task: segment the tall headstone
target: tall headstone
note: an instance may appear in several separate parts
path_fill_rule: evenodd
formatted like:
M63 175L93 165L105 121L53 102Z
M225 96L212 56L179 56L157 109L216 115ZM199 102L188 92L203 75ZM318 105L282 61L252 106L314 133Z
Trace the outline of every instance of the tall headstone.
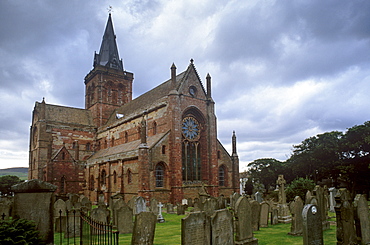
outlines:
M251 220L252 215L251 212L251 207L249 202L245 196L242 196L236 201L235 206L235 234L236 232L235 239L235 244L249 245L253 245L258 244L258 239L254 238L253 235Z
M271 209L271 225L275 225L278 224L278 208L277 206L273 206Z
M90 215L92 219L99 222L108 223L109 219L110 211L106 208L103 206L99 206L91 211L91 215Z
M260 203L262 203L263 199L262 197L262 193L260 192L256 192L254 195L256 201Z
M213 215L216 209L217 205L217 199L213 198L207 198L203 205L203 210L208 217L209 215L209 217Z
M309 189L306 193L305 198L305 204L313 204L311 203L312 195L312 194L310 190Z
M175 213L174 210L173 204L169 203L167 203L166 206L167 212L168 214L172 214Z
M157 218L152 212L140 212L139 214L135 215L135 220L131 243L133 245L152 245L153 243Z
M344 188L340 188L335 197L336 204L335 209L336 213L337 231L337 245L357 244L357 237L354 226L354 214L352 202L349 191Z
M229 210L225 209L221 209L223 210L218 210L212 215L211 220L211 244L214 245L234 245L233 221L233 217Z
M355 214L356 234L357 232L358 241L361 241L361 244L370 244L370 222L369 209L365 195L357 194L354 201Z
M54 202L54 216L55 232L63 232L65 231L66 223L66 212L67 210L65 201L61 200L63 199L58 199L58 200Z
M337 189L335 187L331 187L330 189L329 187L329 211L331 212L335 212L335 204L336 206L335 200L335 196L337 192Z
M285 180L283 175L278 175L278 179L277 179L276 183L278 187L278 193L279 205L278 203L279 210L278 219L279 223L290 223L291 221L291 217L289 212L289 208L286 202L286 197L285 188L286 180Z
M112 213L112 219L113 225L117 225L118 216L118 212L117 212L121 207L126 206L126 204L122 198L118 198L120 199L115 199L111 201L113 202L111 207Z
M193 212L188 214L185 218L182 218L181 223L181 244L184 245L201 245L210 244L210 228L211 227L207 226L206 220L206 216L204 212Z
M177 205L177 215L184 215L185 214L186 206L187 205Z
M159 212L158 210L157 221L158 223L162 223L166 221L165 220L162 214L162 207L164 207L164 206L160 201L158 204L158 208Z
M251 212L252 218L251 216L252 230L254 231L258 231L259 229L260 215L261 207L259 203L255 200L251 200L253 201L250 201L251 208Z
M157 217L159 213L158 205L158 201L154 198L153 197L150 201L150 209Z
M21 218L34 221L38 229L43 240L47 243L53 243L54 236L53 229L53 204L52 202L54 193L57 188L57 186L51 184L37 179L35 179L12 186L12 190L15 194L14 199L14 214Z
M133 211L127 204L123 204L125 205L121 205L118 209L117 207L115 211L116 215L116 220L117 228L120 234L125 234L134 232L133 231L133 224L134 226L133 219Z
M303 203L302 199L298 196L296 196L294 200L291 204L290 208L291 208L292 220L291 227L291 231L287 234L291 235L296 236L301 236L303 233L303 219L302 215L303 207L304 206Z
M327 219L327 207L326 202L327 200L324 195L324 188L318 185L314 188L313 193L313 194L317 200L317 204L319 209L320 209L320 214L322 222L323 230L326 230L330 229L330 225Z
M266 202L262 202L261 205L260 215L260 219L259 223L260 227L268 227L269 212L270 208L268 203Z
M320 245L324 244L323 241L323 233L321 221L320 211L316 205L312 204L308 204L306 205L305 205L302 212L303 222L303 245Z

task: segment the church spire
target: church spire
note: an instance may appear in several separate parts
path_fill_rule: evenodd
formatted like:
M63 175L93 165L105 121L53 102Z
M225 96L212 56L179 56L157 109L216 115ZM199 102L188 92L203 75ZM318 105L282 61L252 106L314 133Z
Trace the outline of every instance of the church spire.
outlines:
M95 53L94 62L94 68L98 65L120 70L124 71L123 66L122 59L120 59L116 42L116 37L114 32L112 20L110 12L109 15L106 27L101 45L100 49L99 54Z

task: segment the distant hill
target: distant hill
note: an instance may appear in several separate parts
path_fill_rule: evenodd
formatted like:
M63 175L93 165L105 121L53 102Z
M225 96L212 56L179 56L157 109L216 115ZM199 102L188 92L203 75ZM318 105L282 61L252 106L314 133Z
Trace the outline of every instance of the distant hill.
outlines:
M14 168L0 169L0 176L11 175L18 176L20 179L25 180L28 178L28 168L26 167L18 167Z

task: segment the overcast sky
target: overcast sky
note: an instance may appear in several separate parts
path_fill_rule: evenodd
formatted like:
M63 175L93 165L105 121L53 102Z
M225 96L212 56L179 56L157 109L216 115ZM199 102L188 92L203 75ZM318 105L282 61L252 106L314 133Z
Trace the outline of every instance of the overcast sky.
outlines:
M216 103L216 113L218 120L218 138L230 153L232 131L236 130L241 172L249 162L261 158L274 158L284 161L291 155L293 146L314 135L335 130L343 131L352 126L362 124L370 118L370 0L342 1L334 0L286 1L236 0L232 1L202 0L173 1L137 0L98 1L56 0L50 1L2 0L0 7L0 168L15 167L28 167L29 132L33 107L45 97L45 103L84 108L84 77L92 69L94 52L99 50L108 15L107 8L111 5L113 9L112 15L119 51L126 70L134 73L134 98L170 78L170 67L174 61L180 73L185 70L192 58L203 83L208 72L212 78L212 96Z

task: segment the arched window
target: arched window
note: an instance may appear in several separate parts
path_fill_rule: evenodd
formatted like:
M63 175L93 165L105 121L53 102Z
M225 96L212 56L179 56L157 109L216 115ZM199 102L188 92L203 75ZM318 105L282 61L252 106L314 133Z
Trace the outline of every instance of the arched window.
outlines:
M153 135L156 135L157 133L157 124L155 121L153 124Z
M101 180L100 178L101 184L101 185L105 185L106 183L106 177L107 175L105 170L102 170L101 175Z
M218 149L217 154L217 158L220 159L221 157L221 153Z
M166 154L166 146L164 145L162 145L162 154Z
M62 176L60 184L60 193L65 193L66 189L66 180L65 176Z
M182 121L182 133L183 137L182 150L182 167L183 181L201 181L201 145L199 140L201 133L201 127L199 123L195 117L191 116L186 116Z
M90 151L91 147L91 145L92 144L88 143L86 145L86 151Z
M156 187L164 187L164 168L163 164L160 163L156 165L155 172L156 183Z
M131 184L132 182L132 173L130 169L128 169L127 174L127 180L128 184Z
M107 140L105 138L104 143L104 149L108 148L107 147Z
M219 167L218 176L219 186L226 186L226 172L225 165L224 167L223 165Z
M76 141L72 143L72 149L76 149L77 147L77 142Z
M114 137L113 136L111 139L111 145L113 148L115 141Z
M117 175L115 170L113 173L113 183L116 184L117 182Z

